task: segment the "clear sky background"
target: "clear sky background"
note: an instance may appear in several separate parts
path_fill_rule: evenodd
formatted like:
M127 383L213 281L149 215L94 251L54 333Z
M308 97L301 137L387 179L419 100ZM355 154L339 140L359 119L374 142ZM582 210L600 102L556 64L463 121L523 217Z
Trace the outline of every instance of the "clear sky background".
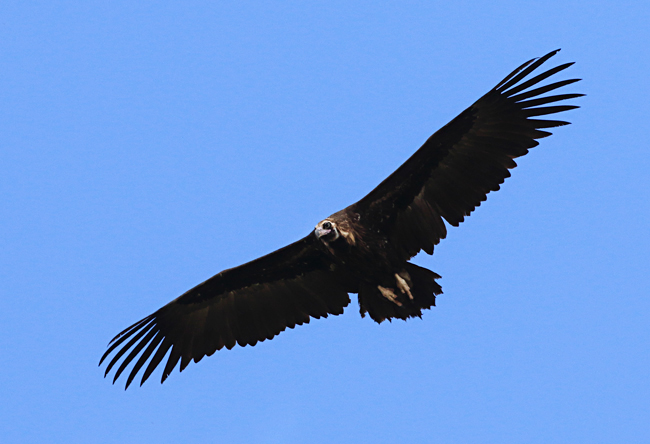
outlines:
M328 2L152 2L3 2L0 17L0 440L4 443L264 442L589 443L650 443L649 154L650 3L642 1ZM419 255L414 261L441 274L444 294L422 320L377 324L359 317L356 299L342 316L312 322L256 346L219 352L159 385L160 370L142 387L113 386L96 365L111 336L217 272L263 255L306 235L319 220L361 198L406 159L432 133L481 96L523 61L562 47L550 65L576 60L565 76L585 79L566 90L588 94L575 102L583 108L563 114L573 125L558 129L522 160L507 183L437 247L435 256Z

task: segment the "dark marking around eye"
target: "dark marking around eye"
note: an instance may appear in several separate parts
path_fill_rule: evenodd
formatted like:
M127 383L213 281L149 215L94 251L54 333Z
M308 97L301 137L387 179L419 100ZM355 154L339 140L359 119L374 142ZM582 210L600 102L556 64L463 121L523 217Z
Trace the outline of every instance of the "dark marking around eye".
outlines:
M330 222L326 222L324 223L323 224L323 229L330 229L332 228L332 224Z

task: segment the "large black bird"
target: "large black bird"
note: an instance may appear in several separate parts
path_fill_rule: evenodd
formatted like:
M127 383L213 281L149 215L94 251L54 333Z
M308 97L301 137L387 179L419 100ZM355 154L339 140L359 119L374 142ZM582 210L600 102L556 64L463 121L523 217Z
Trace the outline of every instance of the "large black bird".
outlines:
M456 227L486 198L487 193L497 190L516 165L514 160L539 143L535 140L551 135L545 129L569 124L563 121L532 118L575 109L575 105L556 105L562 101L583 96L579 94L541 95L580 80L569 79L529 89L573 64L565 63L526 80L529 75L559 51L554 51L542 57L528 61L516 69L495 87L432 136L399 168L360 201L324 219L303 239L254 261L219 273L118 334L111 342L100 363L115 350L115 355L108 364L105 375L119 362L113 383L133 360L137 359L126 381L126 388L146 363L141 385L170 351L160 382L165 380L180 360L180 372L193 360L197 362L223 348L250 345L272 338L284 330L310 321L310 317L318 318L341 314L350 302L349 293L357 293L362 317L367 313L376 322L421 316L423 310L435 305L435 297L442 293L437 274L407 261L422 250L431 255L436 244L447 235L444 220Z

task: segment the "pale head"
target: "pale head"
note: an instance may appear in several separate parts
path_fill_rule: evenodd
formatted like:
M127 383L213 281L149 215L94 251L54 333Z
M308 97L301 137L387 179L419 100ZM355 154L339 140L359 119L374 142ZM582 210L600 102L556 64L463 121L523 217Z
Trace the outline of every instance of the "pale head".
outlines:
M330 219L325 219L317 224L315 228L314 232L317 238L326 244L334 241L339 238L340 233L338 228L336 222Z

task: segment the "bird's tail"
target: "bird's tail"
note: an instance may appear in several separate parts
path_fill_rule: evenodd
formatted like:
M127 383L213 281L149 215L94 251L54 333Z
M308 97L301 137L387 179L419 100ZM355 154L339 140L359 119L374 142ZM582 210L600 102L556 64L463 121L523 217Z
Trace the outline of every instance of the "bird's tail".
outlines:
M441 286L435 281L441 277L434 272L411 263L407 263L404 269L381 284L364 284L360 287L359 296L360 313L363 318L367 312L373 320L380 323L387 319L397 318L405 320L411 317L421 317L423 309L427 309L435 305L435 297L442 293Z

